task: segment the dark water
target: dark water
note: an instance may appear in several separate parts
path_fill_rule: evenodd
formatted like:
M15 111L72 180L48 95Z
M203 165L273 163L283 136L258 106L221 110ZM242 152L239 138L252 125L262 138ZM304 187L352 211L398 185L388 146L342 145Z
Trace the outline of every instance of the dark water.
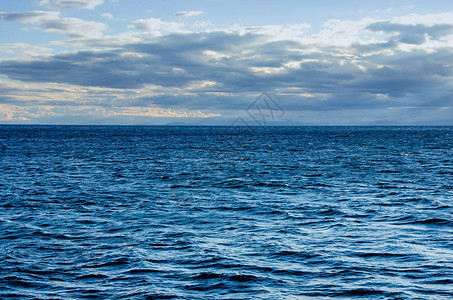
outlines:
M95 298L102 299L286 299L370 298L374 299L453 299L453 127L273 127L233 132L225 127L134 127L0 126L0 298L61 299Z

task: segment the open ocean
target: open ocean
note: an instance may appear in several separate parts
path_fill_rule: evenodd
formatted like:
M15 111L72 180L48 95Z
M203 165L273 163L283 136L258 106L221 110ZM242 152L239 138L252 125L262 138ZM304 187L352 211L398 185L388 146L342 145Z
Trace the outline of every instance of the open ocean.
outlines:
M352 299L453 299L453 127L256 127L237 130L227 127L128 126L6 126L0 126L0 299Z

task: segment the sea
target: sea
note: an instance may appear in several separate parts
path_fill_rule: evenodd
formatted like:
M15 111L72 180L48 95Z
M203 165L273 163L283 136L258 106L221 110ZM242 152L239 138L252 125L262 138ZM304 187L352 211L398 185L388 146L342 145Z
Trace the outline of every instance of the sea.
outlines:
M0 125L0 299L440 299L453 299L453 127L304 127L158 126L48 126Z

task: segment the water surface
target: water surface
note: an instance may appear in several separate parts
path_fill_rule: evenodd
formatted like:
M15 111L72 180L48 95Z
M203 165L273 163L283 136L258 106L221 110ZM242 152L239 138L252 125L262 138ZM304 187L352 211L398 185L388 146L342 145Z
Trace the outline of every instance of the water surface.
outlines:
M0 126L0 299L69 299L88 298L111 299L346 299L354 298L387 299L453 299L453 127L274 127L233 130L227 127L91 126Z

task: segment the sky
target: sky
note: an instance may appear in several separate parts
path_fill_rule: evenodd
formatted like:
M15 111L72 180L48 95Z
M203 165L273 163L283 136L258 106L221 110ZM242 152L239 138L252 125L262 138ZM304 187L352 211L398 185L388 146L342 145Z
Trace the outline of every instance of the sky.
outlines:
M238 124L238 120L247 125L453 125L453 1L340 1L324 0L312 1L228 0L26 0L14 1L0 0L0 124L64 124L159 125L172 124L225 125Z

